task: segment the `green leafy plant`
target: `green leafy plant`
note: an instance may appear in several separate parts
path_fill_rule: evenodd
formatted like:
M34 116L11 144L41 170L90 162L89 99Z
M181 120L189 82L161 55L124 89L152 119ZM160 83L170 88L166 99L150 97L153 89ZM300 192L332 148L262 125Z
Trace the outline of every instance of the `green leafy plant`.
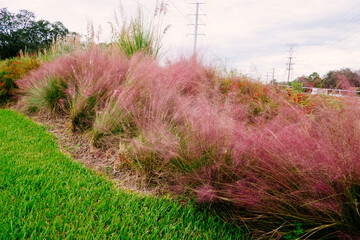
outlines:
M299 107L303 109L309 114L313 113L317 105L318 105L316 99L310 95L302 92L295 89L289 88L283 90L282 93L284 97L285 97L287 101L295 106Z
M291 83L292 90L293 89L297 91L302 92L304 91L303 84L302 82L295 80Z
M295 222L294 225L295 229L292 230L287 233L284 237L285 239L290 240L300 239L300 238L304 233L304 229L303 231L302 224L299 222Z
M18 88L16 81L22 78L26 74L30 71L36 69L40 66L40 62L33 53L31 56L20 53L17 57L5 60L2 68L0 71L0 102L4 103L11 99L14 95L15 88Z

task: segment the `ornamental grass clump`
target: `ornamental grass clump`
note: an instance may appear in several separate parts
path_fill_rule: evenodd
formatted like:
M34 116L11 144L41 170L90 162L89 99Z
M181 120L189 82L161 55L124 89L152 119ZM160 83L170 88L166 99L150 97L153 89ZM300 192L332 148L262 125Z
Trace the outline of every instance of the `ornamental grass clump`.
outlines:
M55 76L50 76L44 79L37 82L37 84L29 86L27 90L27 101L28 109L32 112L44 110L47 111L60 113L65 111L69 107L67 101L65 92L67 85L61 78L54 75Z
M92 129L92 141L93 145L97 146L101 146L101 139L102 137L114 134L124 134L130 124L131 119L126 117L121 109L120 104L116 98L112 96L106 100L102 109L96 112Z
M121 13L123 18L121 24L115 13L116 24L111 24L113 36L112 39L112 44L118 47L119 50L124 53L129 57L130 57L137 53L141 53L157 58L159 57L162 46L161 43L163 36L166 32L169 26L163 28L162 22L167 10L166 2L162 1L156 8L153 17L150 21L145 20L145 18L140 8L138 10L138 15L135 17L131 17L130 21L128 22L125 15L123 9Z
M80 42L81 35L77 33L73 32L64 37L53 38L53 40L50 46L41 50L39 50L37 54L37 58L42 62L45 62L52 61L57 58L62 56L63 55L71 53L77 50L79 50L84 49L85 45L85 44Z
M24 95L23 101L28 110L45 109L53 109L57 111L60 110L70 115L71 128L75 131L83 131L92 127L96 113L99 109L103 108L111 94L110 92L117 88L121 85L124 80L128 65L128 59L124 56L114 52L110 49L106 50L99 46L95 46L87 50L80 50L68 55L60 57L51 62L44 63L41 68L19 81L20 90L20 94Z

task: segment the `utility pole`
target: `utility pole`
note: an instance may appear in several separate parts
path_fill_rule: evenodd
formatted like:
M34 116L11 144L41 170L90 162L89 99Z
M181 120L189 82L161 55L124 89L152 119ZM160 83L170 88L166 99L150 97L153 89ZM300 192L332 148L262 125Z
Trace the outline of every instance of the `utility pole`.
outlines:
M194 35L194 47L193 51L195 55L196 52L197 42L197 36L201 35L205 35L203 34L199 34L198 31L198 26L201 25L205 25L203 24L199 24L198 21L199 15L207 15L205 14L199 14L199 6L200 4L204 4L206 3L194 2L196 3L192 3L190 4L195 4L196 6L196 13L194 14L188 14L191 15L195 16L195 24L187 24L190 25L194 25L194 34L188 34L190 35Z
M273 68L272 77L272 83L275 79L274 77L275 75L275 68Z
M268 84L268 79L270 75L268 71L266 74L266 84Z
M289 44L289 58L288 56L289 61L287 65L289 66L287 67L288 73L288 78L287 82L288 84L290 80L291 70L293 70L292 65L294 65L294 63L292 63L293 55L292 57L293 53L293 49L295 45L296 47L296 44Z

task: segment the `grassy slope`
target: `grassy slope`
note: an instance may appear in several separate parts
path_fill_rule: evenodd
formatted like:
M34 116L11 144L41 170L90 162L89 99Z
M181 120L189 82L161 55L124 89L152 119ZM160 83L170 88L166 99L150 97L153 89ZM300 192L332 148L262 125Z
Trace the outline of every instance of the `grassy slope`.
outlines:
M37 125L19 114L8 110L0 110L0 239L42 238L59 239L67 238L86 239L118 238L127 239L240 239L242 230L224 223L218 218L191 205L184 207L170 199L145 196L121 191L115 188L113 184L80 164L64 156L58 149L54 137L47 133L44 127Z

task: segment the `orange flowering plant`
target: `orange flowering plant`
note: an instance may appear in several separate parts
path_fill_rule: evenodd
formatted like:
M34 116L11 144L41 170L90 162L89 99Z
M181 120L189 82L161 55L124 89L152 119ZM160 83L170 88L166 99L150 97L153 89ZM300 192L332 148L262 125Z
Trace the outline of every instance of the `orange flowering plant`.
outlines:
M6 59L2 65L4 65L0 71L0 102L6 102L14 95L14 91L17 87L16 80L20 79L31 70L36 69L40 66L40 62L34 54L27 56L23 54L19 54L16 58Z

